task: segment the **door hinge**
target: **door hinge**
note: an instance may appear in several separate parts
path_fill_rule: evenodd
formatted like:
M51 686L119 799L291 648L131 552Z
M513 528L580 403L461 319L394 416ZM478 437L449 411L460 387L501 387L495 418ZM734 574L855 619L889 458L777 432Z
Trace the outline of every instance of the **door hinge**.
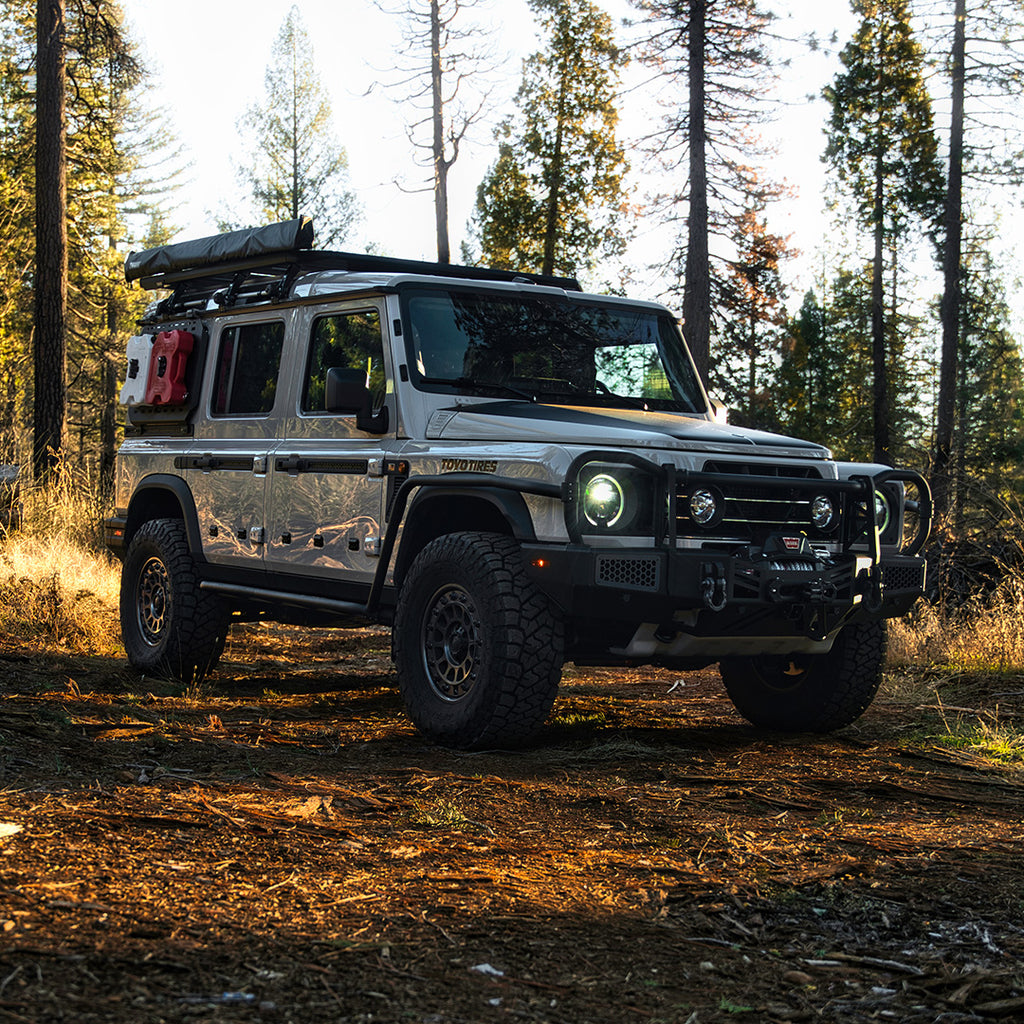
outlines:
M259 545L264 543L265 537L265 531L263 527L254 527L249 527L248 536L250 543Z

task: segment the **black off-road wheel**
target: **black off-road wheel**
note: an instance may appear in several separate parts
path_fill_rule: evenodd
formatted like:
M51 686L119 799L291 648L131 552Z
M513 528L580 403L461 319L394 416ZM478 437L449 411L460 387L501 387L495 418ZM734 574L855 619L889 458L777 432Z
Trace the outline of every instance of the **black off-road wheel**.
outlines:
M830 652L823 654L768 655L722 659L720 672L728 694L739 713L757 727L780 731L826 733L846 726L861 716L871 703L879 687L887 642L887 631L884 619L848 625L840 631Z
M526 574L521 551L514 539L496 534L467 532L442 536L428 544L417 557L401 585L393 634L393 648L401 693L409 716L422 733L441 745L462 749L521 746L535 734L547 717L558 689L564 655L564 628L561 619Z
M147 521L132 538L123 564L120 594L120 614L123 642L131 665L145 674L181 680L186 683L202 679L211 669L222 652L228 626L228 610L217 597L202 590L189 549L183 522L174 518Z

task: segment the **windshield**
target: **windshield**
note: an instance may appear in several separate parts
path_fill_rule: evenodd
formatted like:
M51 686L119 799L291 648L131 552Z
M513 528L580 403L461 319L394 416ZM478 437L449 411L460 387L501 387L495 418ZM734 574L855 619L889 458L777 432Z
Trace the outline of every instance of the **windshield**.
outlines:
M567 404L605 405L693 413L705 412L705 401L676 326L670 317L655 310L575 301L559 296L531 296L452 289L424 289L405 292L404 302L415 382L430 389L441 388L476 394Z

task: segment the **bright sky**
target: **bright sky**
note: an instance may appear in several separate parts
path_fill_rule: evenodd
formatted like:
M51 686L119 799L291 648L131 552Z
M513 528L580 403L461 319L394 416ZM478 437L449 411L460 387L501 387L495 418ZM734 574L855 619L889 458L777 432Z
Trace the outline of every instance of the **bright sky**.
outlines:
M289 5L277 0L126 0L127 18L154 80L153 104L163 111L191 162L174 222L180 226L179 239L215 233L217 212L226 212L239 190L233 162L241 152L236 123L248 105L262 94L264 70ZM405 130L404 112L384 90L363 94L393 66L398 26L366 0L295 0L314 46L320 77L331 98L338 140L347 148L352 184L366 213L357 235L344 245L356 250L373 241L382 252L404 257L434 259L432 194L404 194L393 182L398 177L408 189L425 183L427 169L415 166ZM780 92L790 102L773 128L780 145L770 173L793 184L798 194L774 213L772 228L782 234L792 232L805 254L789 306L795 309L813 271L813 249L830 228L821 208L824 103L806 103L807 95L818 96L835 71L834 56L803 54L799 66L780 69ZM537 39L526 0L494 0L490 16L498 25L497 44L508 53L506 80L496 93L491 124L479 126L474 143L465 148L452 172L450 229L453 258L457 258L478 185L495 152L491 127L506 112L519 80L521 58L536 48ZM779 0L775 7L792 15L778 25L788 35L814 29L825 40L836 27L841 44L848 39L854 20L842 0ZM623 136L641 135L656 105L655 86L635 91L625 101ZM648 221L640 224L634 262L638 264L666 241ZM616 21L635 13L626 0L604 0L603 6ZM634 156L634 181L641 199L646 182L639 153Z

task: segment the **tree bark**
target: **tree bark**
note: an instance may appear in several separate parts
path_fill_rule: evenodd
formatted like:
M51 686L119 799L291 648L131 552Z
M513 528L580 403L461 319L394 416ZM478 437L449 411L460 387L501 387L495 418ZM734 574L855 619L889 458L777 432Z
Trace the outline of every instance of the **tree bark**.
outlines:
M66 401L66 316L68 267L66 201L65 62L65 29L64 0L37 0L36 193L36 255L34 357L34 418L33 473L37 480L50 476L58 464L63 444Z
M686 234L686 280L683 286L683 330L700 379L707 386L711 360L711 272L708 249L708 134L705 122L705 51L707 44L707 30L705 16L706 0L690 0L690 24L686 42L689 83L689 123L688 133L690 165L690 190L689 217Z
M931 479L936 520L941 523L949 511L951 486L950 473L956 403L957 366L960 326L962 223L962 166L964 119L966 0L955 0L955 18L951 65L952 87L950 151L944 214L945 243L943 253L944 288L940 306L942 333L939 390L936 414L936 428Z
M431 53L431 81L433 138L432 143L434 178L435 218L437 250L437 262L444 264L450 263L450 246L448 230L448 201L447 174L449 165L445 157L441 55L441 26L438 0L431 0L430 13Z
M705 120L705 55L706 43L705 0L689 0L688 61L689 92L688 109L688 133L690 182L688 234L682 314L685 336L701 380L707 385L710 365L710 321L711 317L706 153L707 143Z
M886 351L884 304L884 262L885 228L884 188L885 174L883 165L885 145L883 124L880 119L875 128L876 138L873 206L872 215L874 248L872 266L871 299L871 325L873 380L873 457L875 462L892 466L888 380ZM883 95L882 70L885 58L879 53L877 86L879 119L883 108Z

